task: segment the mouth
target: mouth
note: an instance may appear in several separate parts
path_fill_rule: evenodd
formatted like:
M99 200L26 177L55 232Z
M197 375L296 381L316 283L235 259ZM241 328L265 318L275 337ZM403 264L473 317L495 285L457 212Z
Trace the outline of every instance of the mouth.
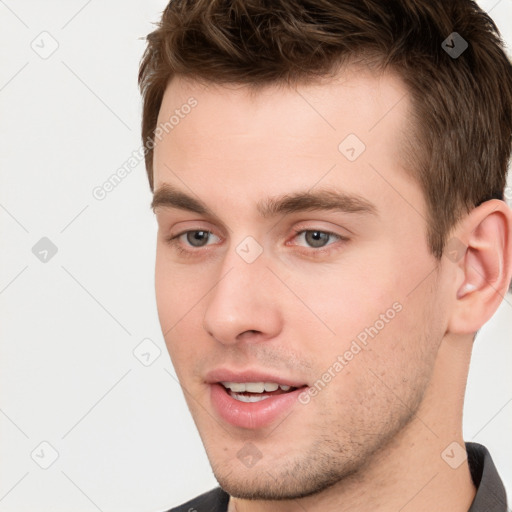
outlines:
M297 388L289 385L276 383L277 382L219 382L226 390L229 396L235 400L246 403L254 403L266 400L272 397L295 391Z
M308 385L295 381L288 381L274 376L253 372L237 372L220 371L209 374L207 381L210 387L210 398L212 408L217 417L233 426L248 429L257 429L267 427L290 414L300 394Z

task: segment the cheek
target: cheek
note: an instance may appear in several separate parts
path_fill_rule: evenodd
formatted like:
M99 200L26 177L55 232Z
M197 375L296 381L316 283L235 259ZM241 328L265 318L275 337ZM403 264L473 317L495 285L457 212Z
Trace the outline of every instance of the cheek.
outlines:
M155 292L158 314L162 330L165 338L167 333L177 321L179 312L178 310L179 306L177 299L177 290L175 281L176 275L170 271L170 266L165 261L159 250L157 250L155 270Z
M437 313L435 306L434 297L426 291L416 296L402 297L391 306L370 319L363 329L353 336L349 352L353 351L355 345L362 348L347 366L345 374L347 385L351 390L354 403L360 403L362 407L387 407L399 397L406 403L413 403L427 384L434 366L439 345L443 334L442 329L435 325Z
M177 370L183 365L182 360L188 361L194 357L194 350L197 355L197 342L201 339L197 330L201 328L201 324L194 315L194 308L199 305L201 297L204 293L201 288L199 280L190 275L190 273L169 262L161 251L157 249L155 272L155 292L158 315L162 331L170 357Z
M395 317L405 295L402 279L404 268L398 268L391 258L387 258L381 254L379 258L359 252L358 258L347 259L333 265L314 268L298 273L294 273L287 283L304 302L300 309L301 314L300 323L305 322L305 315L312 318L316 317L317 337L322 336L326 341L333 340L335 350L340 350L344 343L348 343L360 333L377 322L380 331L385 320L386 324ZM291 296L290 301L296 301ZM305 312L305 307L310 310ZM384 314L384 320L380 319Z
M289 281L299 297L303 297L311 313L305 313L315 321L306 322L303 314L298 323L309 332L303 338L317 340L306 349L319 377L330 370L333 375L344 375L345 384L351 387L364 386L370 369L376 372L386 368L394 372L400 379L411 370L410 366L435 350L435 342L427 340L426 335L433 321L433 298L430 290L433 277L425 278L431 270L429 261L422 262L401 256L396 247L390 245L385 251L381 243L378 255L371 251L352 261L345 261L343 265L333 266L297 276ZM412 293L415 285L423 281L422 285ZM440 333L432 333L434 339Z
M315 366L316 372L314 385L319 391L310 403L313 413L306 417L306 428L316 432L319 423L329 422L336 431L350 432L350 443L367 442L366 433L388 429L417 406L426 388L435 358L435 340L424 328L424 323L418 322L418 316L405 305L383 326L379 323L373 331L371 322L358 333L364 333L364 338L350 335L338 337L320 350L314 352L311 357L317 357ZM352 326L355 332L359 328Z
M174 326L186 319L196 303L200 301L201 296L205 293L202 288L201 281L196 272L192 271L184 265L179 265L172 261L167 254L169 250L159 245L157 248L155 270L155 290L158 312L164 333Z

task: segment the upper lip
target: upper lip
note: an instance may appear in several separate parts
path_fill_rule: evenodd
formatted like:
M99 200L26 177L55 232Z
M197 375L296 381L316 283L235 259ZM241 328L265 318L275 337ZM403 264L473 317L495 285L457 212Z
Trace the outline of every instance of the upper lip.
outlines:
M225 368L218 368L210 371L206 374L205 381L210 384L222 382L234 382L238 383L253 382L269 382L298 388L306 385L306 383L298 380L281 375L275 375L263 370L250 369L242 370L233 370Z

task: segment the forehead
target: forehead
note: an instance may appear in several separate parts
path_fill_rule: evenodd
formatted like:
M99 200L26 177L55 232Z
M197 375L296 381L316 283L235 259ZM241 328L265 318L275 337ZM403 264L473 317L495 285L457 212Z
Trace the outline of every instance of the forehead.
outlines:
M335 183L352 192L359 191L361 176L377 181L375 173L368 170L369 165L385 174L391 170L398 172L403 165L402 148L409 126L410 97L403 82L393 73L372 72L366 68L353 66L342 70L335 78L312 84L295 86L273 85L254 90L245 85L200 83L177 76L166 87L156 127L168 125L156 142L154 155L155 191L164 181L180 185L180 180L192 184L196 193L206 192L214 184L230 186L233 194L250 189L254 193L280 193L294 184L303 188L313 187L320 179L323 185Z
M352 64L340 68L334 76L321 78L308 84L288 85L284 83L265 85L257 84L253 86L234 83L220 84L209 82L199 82L193 79L178 75L174 76L167 85L159 113L159 122L165 122L171 112L185 103L192 96L201 101L203 111L219 108L224 108L229 105L239 108L242 104L247 108L261 113L268 109L273 110L279 104L279 111L297 115L301 113L307 105L313 109L316 102L328 104L330 112L324 112L324 122L336 129L340 121L339 114L349 114L357 112L359 117L373 118L374 123L369 128L373 127L397 101L403 99L401 108L393 109L397 115L404 114L409 104L408 92L404 82L392 68L384 70L362 64ZM357 118L349 121L356 122Z

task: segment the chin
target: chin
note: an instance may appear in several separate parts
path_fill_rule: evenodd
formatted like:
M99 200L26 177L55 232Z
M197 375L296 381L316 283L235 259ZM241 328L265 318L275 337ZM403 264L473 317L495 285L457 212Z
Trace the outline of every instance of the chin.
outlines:
M352 465L335 464L333 459L328 456L320 457L316 456L308 458L304 457L302 461L280 460L281 464L277 461L269 461L265 464L259 463L251 468L241 468L239 464L226 463L221 465L212 466L215 477L223 490L233 497L248 500L257 500L276 501L300 499L320 493L339 483L357 471Z

